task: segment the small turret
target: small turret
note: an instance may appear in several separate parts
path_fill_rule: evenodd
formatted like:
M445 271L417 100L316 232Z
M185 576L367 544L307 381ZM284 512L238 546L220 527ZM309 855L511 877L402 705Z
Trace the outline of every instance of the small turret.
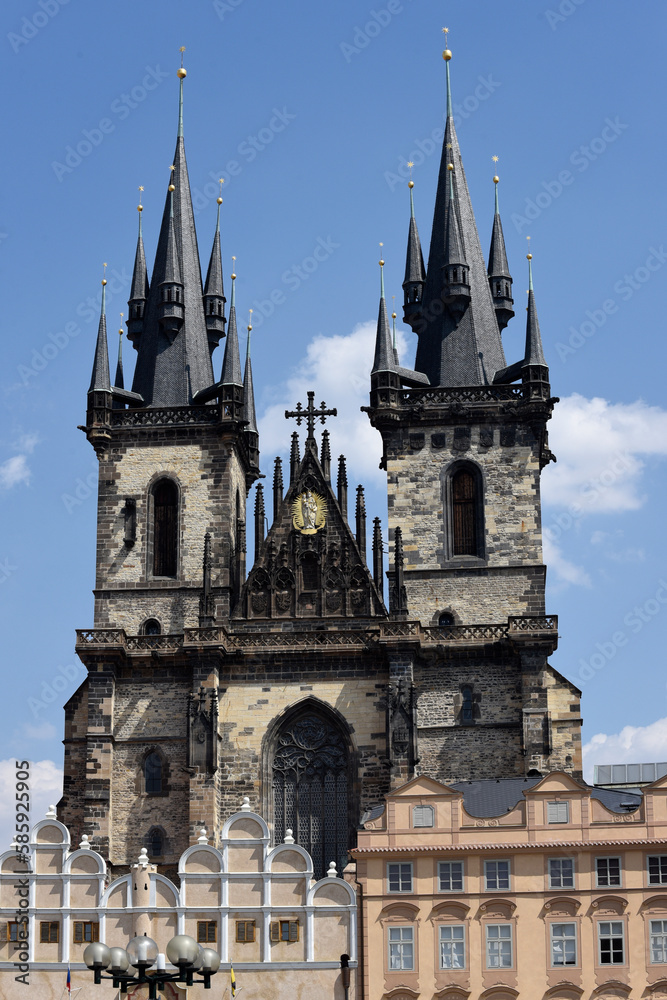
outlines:
M137 208L139 214L138 219L138 235L130 297L128 301L128 318L127 323L128 337L137 351L138 345L143 329L145 307L149 292L149 288L142 231L142 216L143 208L141 194L144 188L140 187L140 202Z
M387 313L385 297L384 278L384 258L379 261L381 281L381 293L379 307L374 358L371 374L371 384L373 389L376 383L380 385L390 384L396 386L400 385L396 372L396 366L394 358L394 351Z
M245 422L244 434L249 453L250 461L253 472L259 472L259 437L257 425L250 349L251 345L251 338L252 326L250 322L247 327L247 345L243 389L243 418Z
M109 365L105 308L106 304L106 278L103 276L100 316L91 379L87 399L86 433L96 451L110 440L111 409L113 405Z
M184 292L174 226L173 200L174 184L170 182L169 186L170 198L170 205L164 278L160 284L160 299L158 319L162 330L166 335L171 344L184 322Z
M409 182L410 196L410 219L406 259L405 278L402 286L404 291L404 309L403 318L414 330L415 326L421 315L421 307L425 277L425 272L422 252L414 210L413 190L414 184L411 178Z
M222 418L243 419L243 382L241 371L235 300L235 286L236 274L233 270L231 277L232 287L229 322L220 382L222 403Z
M550 394L549 379L549 370L544 355L534 296L532 269L532 254L528 253L527 257L529 264L529 282L526 333L525 355L521 370L522 382L532 384L531 395L543 398L548 398Z
M223 200L220 194L217 200L217 221L212 250L207 273L204 291L204 311L210 354L218 346L220 339L224 337L226 320L224 312L224 305L226 301L224 295L220 235L220 207Z
M512 292L512 281L507 260L503 230L499 211L498 194L499 178L496 174L493 179L495 187L495 209L488 265L488 274L492 298L500 331L506 327L510 319L514 316Z
M454 165L449 163L450 198L447 213L444 263L443 267L442 298L454 314L463 315L471 300L470 277L470 269L466 261L458 216L458 201L455 197L453 179Z

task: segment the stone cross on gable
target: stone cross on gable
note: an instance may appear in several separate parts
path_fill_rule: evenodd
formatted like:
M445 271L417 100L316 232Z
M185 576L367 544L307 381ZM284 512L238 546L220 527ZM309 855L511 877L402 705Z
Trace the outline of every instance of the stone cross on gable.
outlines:
M337 416L337 408L327 409L324 400L317 409L314 404L314 391L307 391L308 403L305 409L299 401L294 411L285 411L285 419L295 418L299 427L303 419L307 420L308 435L308 439L313 439L313 435L315 424L319 418L322 424L324 424L327 416Z

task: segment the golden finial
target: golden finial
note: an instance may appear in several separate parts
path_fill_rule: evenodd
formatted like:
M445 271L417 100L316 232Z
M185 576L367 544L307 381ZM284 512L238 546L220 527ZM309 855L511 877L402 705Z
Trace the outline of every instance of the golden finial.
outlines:
M397 318L397 314L395 310L395 295L392 295L392 319L396 319Z
M451 162L447 164L447 167L448 171L452 171L454 170L454 166Z
M449 47L446 47L443 53L443 59L448 62L452 57L452 53ZM448 46L448 38L449 29L446 27L444 27L441 32L445 34L445 42L446 46Z
M232 280L236 279L235 266L236 257L232 255L233 267L233 268L231 276Z
M247 328L248 333L252 332L252 316L253 308L249 309L249 320Z
M492 160L495 164L496 163L498 162L499 158L496 154L492 156ZM498 184L499 182L499 177L496 175L494 175L493 180L494 184Z
M107 264L105 261L103 264L103 270L104 268L103 274L102 285L106 287L107 281L105 276L106 272Z
M123 334L123 328L122 330L124 313L120 311L120 327L118 331L120 337L122 338Z
M138 189L140 193L139 204L136 209L140 212L144 211L143 210L142 199L141 193L145 190L143 186L138 186L140 187Z
M186 77L187 73L183 66L183 54L185 50L184 46L179 49L181 56L181 65L177 72L177 76L181 79Z
M379 260L379 264L382 268L384 266L385 262L383 258L382 257L382 252L381 254L381 259ZM380 248L382 248L384 244L381 241L379 244Z
M414 183L412 179L412 167L414 166L414 162L412 161L408 161L407 166L409 167L410 173L410 177L408 186L412 189L414 187Z
M175 165L171 164L170 169L172 175L170 183L168 187L168 191L172 192L175 190L175 186L173 183L173 173L175 170Z
M221 195L222 190L222 186L224 182L224 178L220 178L219 181L220 187L220 191L219 195L217 199L217 203L218 205L222 204L223 200L223 199Z
M532 260L532 253L528 252L526 256L527 260ZM528 242L528 249L530 252L530 241L531 237L527 236L526 238Z

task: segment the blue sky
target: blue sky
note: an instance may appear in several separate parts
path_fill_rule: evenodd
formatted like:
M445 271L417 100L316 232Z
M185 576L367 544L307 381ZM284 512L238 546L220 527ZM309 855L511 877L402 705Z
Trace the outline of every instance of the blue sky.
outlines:
M667 571L663 520L667 442L664 317L667 235L664 189L665 139L662 124L664 6L645 3L631 16L618 0L514 0L499 10L482 0L445 4L429 0L274 4L266 0L96 4L73 0L7 0L1 14L6 84L4 176L0 244L4 320L0 449L0 604L5 642L0 782L10 782L13 758L33 760L36 820L48 799L58 798L64 702L84 676L74 654L74 628L91 626L94 570L96 460L81 431L94 348L102 262L108 262L108 324L114 353L120 310L125 311L136 236L138 186L143 184L144 228L150 267L176 137L178 47L186 45L185 140L203 262L208 259L215 223L216 178L225 176L222 233L225 280L236 254L238 312L253 308L254 362L264 472L290 439L280 412L312 388L341 414L331 425L333 452L349 454L352 481L367 483L369 516L387 514L376 437L357 408L366 401L378 291L378 242L384 242L386 291L400 302L408 218L407 160L414 160L415 204L422 240L427 246L440 149L431 136L444 122L443 24L449 27L457 128L483 246L490 240L495 168L518 314L503 337L509 362L522 353L526 236L531 236L537 304L554 394L562 398L552 424L551 445L560 460L544 474L544 523L548 531L548 610L560 615L561 646L551 662L582 687L588 761L659 759L667 757L667 710L664 671ZM401 327L402 357L412 363L414 336ZM133 367L133 350L125 340L126 371Z

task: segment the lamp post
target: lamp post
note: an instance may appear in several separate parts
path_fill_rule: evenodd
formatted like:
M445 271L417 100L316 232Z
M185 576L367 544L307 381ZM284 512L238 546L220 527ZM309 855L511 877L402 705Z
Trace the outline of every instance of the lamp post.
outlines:
M100 984L103 979L113 980L113 987L125 995L129 986L147 984L149 988L149 1000L157 1000L157 989L162 990L166 982L179 982L189 986L195 983L203 983L205 989L211 989L211 977L219 970L220 956L213 949L203 948L189 935L177 935L167 944L166 953L169 960L177 969L175 973L167 972L164 967L164 956L158 953L158 945L146 935L133 938L125 949L119 947L109 948L102 942L95 942L88 945L83 954L84 963L94 972L94 984ZM149 975L147 971L157 964L156 969ZM194 979L196 973L202 978ZM103 976L106 969L110 973Z

